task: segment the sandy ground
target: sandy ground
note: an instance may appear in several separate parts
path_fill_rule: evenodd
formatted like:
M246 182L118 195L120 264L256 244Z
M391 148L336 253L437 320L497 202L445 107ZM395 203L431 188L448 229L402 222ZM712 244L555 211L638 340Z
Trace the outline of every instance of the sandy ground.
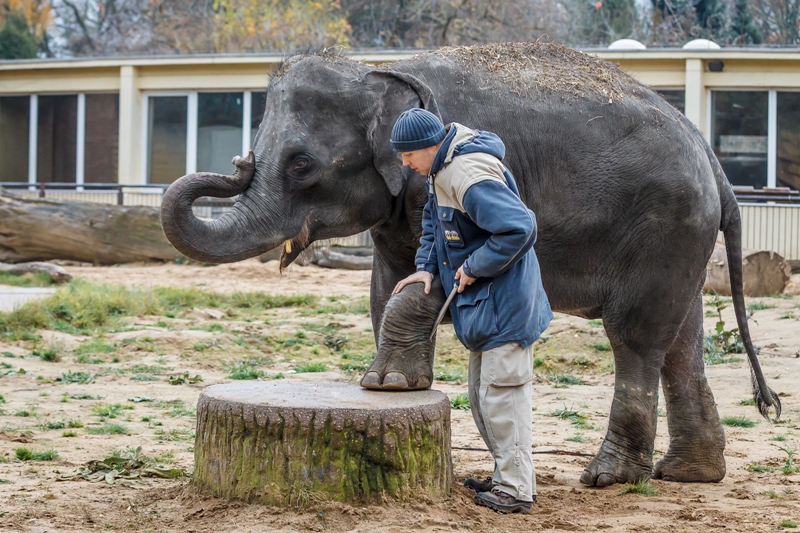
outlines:
M171 386L164 381L134 381L126 374L105 373L90 385L47 383L36 376L53 378L70 369L85 369L67 357L57 364L30 357L26 343L0 341L0 350L18 357L0 360L28 372L0 378L0 392L5 399L0 424L0 488L0 531L33 533L107 530L168 532L375 531L644 531L659 530L677 532L720 530L740 532L775 531L785 519L800 522L800 475L780 472L788 454L780 449L800 450L800 391L800 298L758 300L777 307L755 311L752 327L754 342L762 347L760 360L772 388L781 393L783 416L777 425L760 419L754 407L739 404L749 397L749 373L745 361L705 367L721 416L745 416L758 423L752 428L726 428L727 477L719 484L652 483L660 495L619 494L620 486L601 489L586 488L577 481L589 458L546 454L535 454L539 499L530 515L500 515L472 503L473 494L460 485L467 476L489 476L493 462L486 452L453 450L455 476L452 494L447 500L365 506L323 503L298 511L197 496L186 481L148 480L145 489L55 479L115 450L140 446L147 455L167 457L177 467L192 469L194 416L191 410L203 386L227 381L218 361L184 355L193 342L213 342L221 334L199 330L166 331L151 316L134 319L139 331L113 334L118 342L130 339L126 362L169 368L165 375L187 372L203 374L203 384ZM200 287L219 291L260 290L275 294L301 293L360 296L369 294L369 273L294 267L280 277L276 265L251 262L219 267L175 266L69 267L78 279L124 285ZM539 374L534 385L534 446L537 451L553 449L594 452L603 440L612 394L613 374L601 371L581 374L587 384L556 388ZM558 314L545 336L555 340L586 339L603 334L584 320ZM453 446L484 447L468 411L452 410ZM59 461L16 461L14 450L22 445L37 450L58 449ZM588 414L588 428L578 430L568 421L549 416L554 410L567 407ZM42 422L81 419L85 425L74 438L62 437L63 429L47 430ZM104 421L90 412L95 405L117 403L134 408L121 411L117 419ZM87 430L106 422L119 422L127 426L127 435L91 435ZM331 370L317 374L287 375L285 379L352 380L358 377ZM668 436L665 418L659 418L655 460L668 448ZM467 390L464 383L437 382L434 387L452 396ZM65 334L47 333L70 350L83 340ZM353 318L353 327L369 327L367 316ZM775 468L771 473L747 470L752 464ZM129 402L135 396L148 396L163 402ZM93 400L69 399L78 393L100 396ZM731 308L723 312L728 325L734 323ZM706 331L713 329L716 317L706 317ZM33 411L34 417L13 416L23 410ZM289 367L277 357L277 371Z

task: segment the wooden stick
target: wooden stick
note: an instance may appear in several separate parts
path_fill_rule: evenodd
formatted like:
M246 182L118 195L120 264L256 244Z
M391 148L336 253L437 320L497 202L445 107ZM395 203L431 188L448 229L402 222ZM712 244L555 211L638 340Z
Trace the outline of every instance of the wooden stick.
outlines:
M573 456L590 457L594 457L595 454L585 452L564 450L533 450L531 454L540 454L563 455ZM489 452L489 450L485 448L458 446L451 446L451 449L456 450Z

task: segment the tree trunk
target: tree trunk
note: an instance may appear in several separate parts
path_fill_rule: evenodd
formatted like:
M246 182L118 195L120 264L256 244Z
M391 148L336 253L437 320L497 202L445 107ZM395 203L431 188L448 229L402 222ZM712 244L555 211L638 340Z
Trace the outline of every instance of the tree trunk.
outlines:
M781 256L773 252L748 249L742 249L744 290L745 296L756 297L783 293L791 274L791 267ZM731 295L730 280L726 252L724 244L718 242L707 266L707 274L703 291L724 295Z
M103 264L109 264L153 260L173 261L179 254L168 242L160 226L158 207L130 207L47 200L22 200L7 194L0 189L0 261L9 262L42 261L54 259L64 259Z
M376 502L386 499L444 498L449 494L452 475L450 440L450 404L445 394L432 390L397 393L367 391L354 384L260 381L216 385L205 388L198 401L193 484L199 490L216 496L275 505L300 506L322 500Z

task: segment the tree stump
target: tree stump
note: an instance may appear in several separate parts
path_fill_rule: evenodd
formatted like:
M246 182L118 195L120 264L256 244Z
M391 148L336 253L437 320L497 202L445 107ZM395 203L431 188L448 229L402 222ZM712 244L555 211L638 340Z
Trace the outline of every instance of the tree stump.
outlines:
M742 248L744 294L749 297L758 297L782 293L791 275L791 266L779 255L770 251L746 249ZM730 278L725 245L718 241L707 266L707 273L703 291L727 296L731 296Z
M216 496L275 505L302 506L311 501L329 500L363 502L377 502L387 499L407 500L423 497L443 498L449 494L452 475L450 436L450 405L446 394L431 390L395 393L368 391L355 384L286 382L243 382L211 386L204 389L198 401L193 483L196 489Z

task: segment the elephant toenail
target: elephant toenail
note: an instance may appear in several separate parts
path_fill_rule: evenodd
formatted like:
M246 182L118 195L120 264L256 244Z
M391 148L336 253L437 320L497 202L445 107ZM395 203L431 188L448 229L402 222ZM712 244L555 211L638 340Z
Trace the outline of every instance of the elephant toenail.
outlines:
M409 386L408 381L405 375L399 372L389 372L384 376L383 383L383 390L408 390Z
M428 376L420 376L417 381L416 388L417 389L427 389L431 387L432 383L431 378Z
M585 485L589 486L593 486L595 485L595 481L594 477L588 470L584 470L580 478L580 482Z
M370 371L363 376L360 384L363 388L372 389L382 389L380 374L374 371Z
M616 478L612 475L607 473L602 473L597 477L596 484L597 487L604 487L616 484L617 482Z

